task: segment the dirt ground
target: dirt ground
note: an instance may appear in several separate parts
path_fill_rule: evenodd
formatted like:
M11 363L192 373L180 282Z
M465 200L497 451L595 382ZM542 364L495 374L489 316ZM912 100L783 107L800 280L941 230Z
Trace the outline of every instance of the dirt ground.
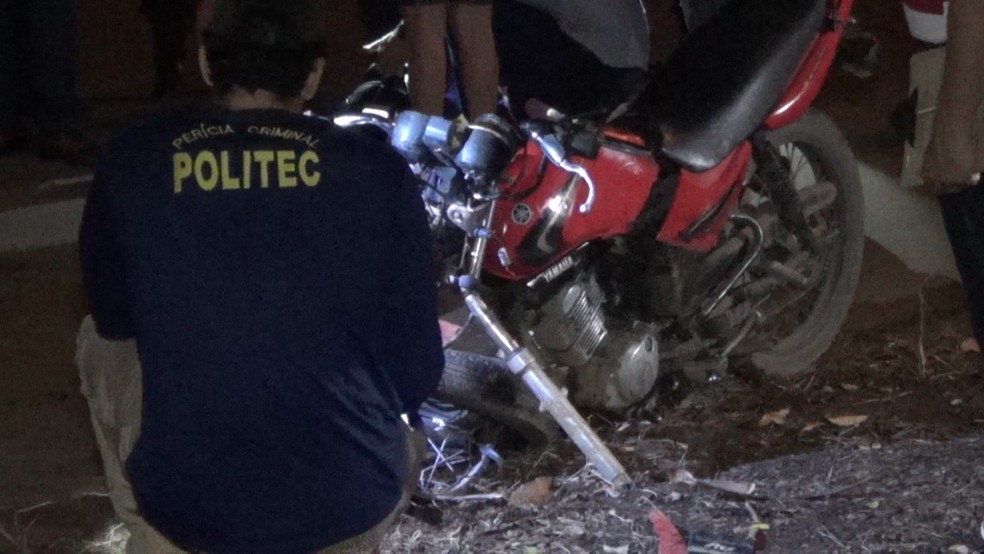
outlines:
M484 551L565 552L655 552L659 543L648 518L658 508L687 530L740 539L759 519L770 527L764 532L772 552L940 552L959 544L979 553L984 545L979 529L984 512L980 459L984 425L984 369L974 355L960 353L955 346L965 334L960 290L948 283L928 281L919 294L887 303L857 303L843 332L813 373L794 380L750 382L736 379L691 391L677 404L630 418L591 418L636 481L632 491L619 495L583 471L581 454L565 443L547 448L505 453L507 464L474 486L475 499L440 503L444 518L438 526L406 518L388 543L393 551L432 552ZM552 496L536 509L516 504L511 495L539 477L552 478ZM881 263L891 268L894 261L869 243Z
M888 252L869 241L857 299L841 333L814 373L790 381L729 379L717 385L695 388L676 402L630 418L590 417L635 479L630 491L614 492L584 468L581 455L566 441L520 450L502 449L505 464L474 482L465 498L429 506L430 523L404 516L385 544L387 552L657 552L659 541L649 515L657 509L695 537L704 532L737 542L751 530L761 530L771 552L949 552L984 550L980 527L984 512L984 471L978 462L984 449L984 367L977 356L961 353L956 346L968 332L961 291L955 283L910 272ZM113 521L84 403L73 366L74 333L85 311L74 245L0 256L0 553L80 552L93 547ZM855 12L861 28L879 39L882 54L875 73L864 80L840 68L834 71L818 105L833 116L848 136L859 158L891 175L897 173L901 151L888 126L890 108L906 96L907 60L917 47L905 34L900 4L881 0L859 0ZM4 209L82 194L72 187L41 193L19 182L38 170L37 161L21 156L0 160L0 206ZM108 127L136 111L129 106L96 105L93 116ZM39 171L53 177L77 170L45 163Z

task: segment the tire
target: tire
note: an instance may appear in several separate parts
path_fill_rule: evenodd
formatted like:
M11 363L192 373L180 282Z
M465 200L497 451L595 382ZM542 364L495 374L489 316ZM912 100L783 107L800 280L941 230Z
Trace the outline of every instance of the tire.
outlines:
M502 359L456 350L445 350L445 367L435 398L486 417L515 431L528 443L534 445L545 444L560 434L560 428L548 414L519 405L516 401L518 386Z
M833 122L825 114L812 110L791 125L767 132L767 139L791 165L798 191L808 185L803 182L828 180L836 186L837 195L832 204L807 219L816 234L819 227L838 231L820 253L819 274L810 290L804 294L803 305L798 304L777 313L774 322L767 315L761 325L778 329L771 337L772 343L766 348L751 352L749 358L754 367L771 376L792 377L806 372L827 351L841 327L852 302L861 269L864 239L863 216L863 195L857 162L846 140ZM810 170L810 176L804 172L803 168Z

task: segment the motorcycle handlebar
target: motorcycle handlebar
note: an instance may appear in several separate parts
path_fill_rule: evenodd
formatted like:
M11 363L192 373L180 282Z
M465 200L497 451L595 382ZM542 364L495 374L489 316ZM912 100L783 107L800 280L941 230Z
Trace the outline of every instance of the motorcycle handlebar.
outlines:
M384 131L389 136L393 134L394 124L389 120L388 115L378 114L368 110L362 112L351 114L341 114L334 117L333 120L336 125L340 127L374 126Z
M502 156L510 156L516 151L509 138L508 123L491 114L479 117L475 124L464 128L446 119L408 111L400 114L394 123L389 113L364 110L359 113L337 115L334 119L335 124L342 127L372 126L380 129L390 137L392 144L413 162L419 161L427 150L442 158L458 149L454 162L462 170L494 173L501 171ZM578 208L580 213L585 214L591 211L596 199L596 185L585 167L568 159L566 149L558 138L554 126L548 122L528 121L521 124L519 130L537 144L551 163L560 168L579 177L588 189L588 197ZM459 140L469 131L474 134L463 141ZM512 150L508 154L503 149Z
M542 134L540 126L529 126L527 130L529 135L538 145L551 163L564 170L579 176L584 182L588 190L588 196L583 204L579 205L579 212L583 214L590 212L596 199L596 187L592 178L584 167L568 160L566 150L555 134Z

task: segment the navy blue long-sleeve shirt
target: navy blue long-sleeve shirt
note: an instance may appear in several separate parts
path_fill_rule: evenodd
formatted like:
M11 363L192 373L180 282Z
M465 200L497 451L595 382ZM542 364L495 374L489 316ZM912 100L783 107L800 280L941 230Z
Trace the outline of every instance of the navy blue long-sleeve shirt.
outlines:
M310 552L368 530L393 509L401 493L406 461L399 414L413 411L435 388L443 366L428 232L418 191L404 161L384 144L319 120L276 110L230 111L213 108L194 113L161 115L130 128L108 148L91 187L80 234L81 257L94 320L101 336L113 339L135 338L143 370L142 432L126 465L141 511L152 525L186 548L218 553Z

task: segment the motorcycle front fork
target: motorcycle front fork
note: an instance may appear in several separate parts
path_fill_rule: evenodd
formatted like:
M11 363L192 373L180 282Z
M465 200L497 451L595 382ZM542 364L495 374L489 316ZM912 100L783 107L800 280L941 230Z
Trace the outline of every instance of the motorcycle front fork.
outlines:
M511 372L520 377L524 384L540 403L540 409L548 412L575 443L602 478L614 486L622 487L631 483L629 476L619 461L567 398L566 392L558 387L547 374L542 365L528 348L521 345L509 332L483 300L477 290L477 286L490 235L491 221L495 206L493 201L491 208L481 216L481 223L471 231L462 274L453 279L463 295L466 306L474 318L501 352Z

